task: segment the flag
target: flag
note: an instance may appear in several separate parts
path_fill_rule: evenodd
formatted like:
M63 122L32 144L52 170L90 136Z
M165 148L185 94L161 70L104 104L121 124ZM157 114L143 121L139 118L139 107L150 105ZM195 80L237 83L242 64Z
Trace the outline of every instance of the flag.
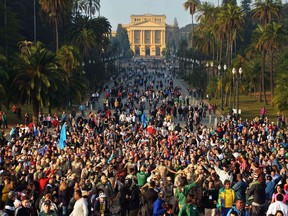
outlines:
M61 150L65 148L66 134L66 124L63 124L62 127L60 135L60 139L59 144Z
M144 111L143 112L143 113L141 117L141 120L143 124L143 127L146 128L147 124L146 119L146 115Z

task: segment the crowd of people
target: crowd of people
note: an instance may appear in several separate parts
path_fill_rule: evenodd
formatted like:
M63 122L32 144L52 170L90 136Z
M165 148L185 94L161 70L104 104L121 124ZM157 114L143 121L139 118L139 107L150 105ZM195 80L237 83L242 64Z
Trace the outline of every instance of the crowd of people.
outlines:
M38 122L25 121L24 125L13 127L9 135L3 131L0 134L1 153L0 158L0 215L19 216L33 215L86 216L90 215L153 216L169 215L242 216L288 216L288 180L287 176L288 160L288 132L287 128L274 124L261 111L261 118L257 117L250 121L238 118L231 112L214 127L203 123L212 105L203 103L201 91L196 89L186 89L178 84L172 75L171 68L167 62L157 62L160 68L151 67L152 63L144 65L134 61L127 72L114 79L111 85L98 87L91 95L90 105L81 104L78 112L65 113L45 116L40 113ZM64 146L59 145L64 127L65 134Z

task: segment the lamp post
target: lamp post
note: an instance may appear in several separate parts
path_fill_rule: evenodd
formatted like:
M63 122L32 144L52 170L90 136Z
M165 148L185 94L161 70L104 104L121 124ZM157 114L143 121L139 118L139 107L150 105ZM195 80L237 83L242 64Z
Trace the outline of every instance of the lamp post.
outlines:
M236 81L236 108L237 120L239 117L239 83L241 82L242 76L243 71L241 67L238 70L238 72L236 68L234 68L232 69L233 79L234 84Z
M223 71L221 71L222 68L220 64L219 63L218 68L219 72L221 76L221 111L225 110L224 109L224 84L223 86L225 71L226 73L227 68L226 64L224 64L223 69Z

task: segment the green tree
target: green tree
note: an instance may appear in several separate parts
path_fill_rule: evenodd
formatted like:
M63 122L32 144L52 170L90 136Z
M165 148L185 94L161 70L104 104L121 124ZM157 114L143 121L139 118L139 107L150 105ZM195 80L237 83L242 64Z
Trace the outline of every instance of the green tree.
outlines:
M3 1L1 1L0 4L0 49L6 50L5 49L6 44L7 46L7 52L8 56L9 56L17 50L17 46L16 45L18 41L23 39L23 35L21 33L22 28L21 27L21 22L18 17L17 15L12 8L11 9L7 3L7 28L5 30L4 15L5 15ZM5 34L6 35L6 39L5 36ZM6 34L5 33L6 30Z
M17 97L19 101L23 103L27 102L31 102L33 105L33 109L34 117L37 118L40 107L46 105L50 106L53 100L57 100L57 93L64 89L67 82L67 78L64 71L61 67L57 62L56 55L52 52L43 47L39 42L29 48L29 52L23 53L18 54L13 65L14 76L12 85L17 93ZM54 95L55 97L50 97L50 95Z
M56 47L56 51L58 51L59 47L59 26L65 22L63 21L66 21L70 14L72 6L72 2L69 0L52 0L54 1L48 0L39 0L39 3L41 7L41 10L46 14L49 21L51 22L55 29Z
M260 21L261 25L265 26L273 20L280 17L281 7L281 1L277 0L258 0L254 2L254 7L252 10L252 18Z
M64 96L67 100L64 101L75 102L76 102L80 103L82 99L82 95L84 95L86 90L87 90L87 81L84 76L83 72L82 65L80 66L81 59L78 51L75 47L66 45L65 45L61 47L57 53L57 58L64 71L66 74L68 82L67 91Z
M99 13L100 9L100 0L85 0L85 12L89 15L90 19L92 19L94 15L95 15L98 10Z
M264 48L270 55L270 80L271 96L273 99L274 87L274 61L275 53L281 46L285 44L287 39L287 35L285 30L282 26L282 25L273 21L272 23L267 24L266 28L265 28L263 33L259 39L263 44Z
M288 48L286 45L283 49L282 47L280 54L279 52L279 57L277 61L277 64L275 64L277 72L275 78L275 87L274 96L272 101L272 105L281 112L283 111L287 112L288 110L288 84L287 86L288 78L288 72L287 74L288 63L287 58L288 60Z
M236 49L236 45L237 31L241 31L243 27L244 21L244 13L241 9L241 8L236 5L228 3L223 6L220 11L217 18L217 21L219 25L219 31L223 33L225 33L227 46L226 47L226 61L228 66L231 65L231 61L233 57L233 47L235 51ZM221 62L222 59L218 60Z
M6 67L7 63L7 60L5 56L0 53L0 95L3 95L0 98L0 110L1 108L1 104L7 99L6 96L6 89L4 85L8 80L9 78L8 74L5 67Z
M102 17L100 17L93 19L89 19L89 17L83 17L78 15L74 19L74 24L71 28L68 33L68 38L69 42L73 45L79 50L82 55L84 59L84 61L86 61L92 48L97 48L102 51L102 46L103 48L105 42L105 38L107 38L110 36L111 26L109 22L106 18Z
M190 15L191 15L192 23L192 27L191 31L192 29L191 45L193 48L193 44L194 30L194 15L200 3L200 1L198 0L187 0L183 5L185 9L185 10L189 10Z

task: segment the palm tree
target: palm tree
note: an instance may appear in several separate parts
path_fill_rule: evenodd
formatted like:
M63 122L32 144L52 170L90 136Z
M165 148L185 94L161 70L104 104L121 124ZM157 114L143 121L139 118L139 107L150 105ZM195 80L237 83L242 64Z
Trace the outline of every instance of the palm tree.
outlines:
M200 4L200 1L198 0L187 0L183 5L185 9L185 10L189 10L190 16L191 14L192 22L192 33L191 42L191 46L193 46L193 42L194 30L194 19L193 17L197 9L199 4Z
M228 66L232 63L231 62L233 55L233 47L235 51L236 49L236 45L237 31L239 31L243 28L244 20L244 13L241 8L236 5L228 3L223 6L223 7L220 11L217 18L217 22L219 22L219 28L220 32L225 33L227 41L226 54L226 59Z
M19 50L21 54L28 54L30 51L31 46L35 45L34 44L34 43L30 41L24 40L25 41L20 41L18 44Z
M103 46L104 38L110 37L111 26L109 22L106 18L102 17L100 17L90 20L88 17L76 16L74 20L74 24L75 23L69 31L69 36L68 37L70 41L70 43L76 47L80 52L83 56L85 62L87 60L86 59L89 55L90 50L97 47L101 49L102 44Z
M64 71L65 71L68 81L68 87L67 85L68 91L67 90L68 95L63 96L68 99L64 101L68 101L72 102L73 100L80 103L82 98L82 95L84 95L87 88L87 81L84 77L82 71L82 64L81 67L79 62L81 61L80 55L78 51L75 47L66 45L60 48L57 54L57 57L60 65L62 65Z
M78 51L73 46L65 45L61 47L57 53L57 57L59 60L60 66L61 64L63 69L66 73L66 75L69 81L73 75L73 73L76 69L78 67L79 61L78 59L80 59L79 56Z
M256 32L258 36L258 40L255 45L256 49L258 49L261 53L261 66L260 87L259 98L259 102L263 101L262 100L262 92L264 96L264 100L265 104L267 104L265 88L265 58L266 54L265 45L265 40L264 42L263 37L265 29L265 28L260 25L257 26Z
M39 0L39 3L41 7L41 10L47 15L49 20L55 28L56 47L56 51L58 51L59 47L59 27L68 17L72 6L72 2L69 0Z
M272 20L280 17L280 13L282 5L281 6L281 1L275 0L256 0L254 4L254 8L252 10L252 18L256 20L258 19L261 23L264 27L265 26L272 21Z
M48 96L51 95L57 96L57 92L61 92L65 87L66 82L67 84L67 79L65 74L61 67L57 62L56 55L50 51L45 48L44 49L39 42L29 48L29 52L20 54L17 56L13 65L13 69L15 74L12 85L15 90L18 94L19 101L23 103L31 101L33 105L33 109L34 117L38 116L39 109L45 105L50 105L57 97L52 98Z
M261 54L261 86L260 90L259 101L263 100L262 99L262 92L264 95L264 99L265 103L267 103L266 99L265 88L265 82L264 78L265 70L265 56L266 54L264 45L265 43L263 40L263 35L266 27L268 23L270 23L273 19L278 18L280 17L281 5L281 1L275 0L277 1L271 0L257 0L254 5L254 7L252 10L252 18L256 20L258 19L262 25L262 27L258 25L258 27L256 31L258 34L262 35L262 39L257 42L256 47L260 50Z
M274 86L274 61L275 51L283 45L287 39L287 35L285 30L282 26L282 25L273 21L272 23L267 24L266 28L265 28L261 38L260 39L263 43L264 49L271 54L270 55L270 80L271 94L271 98L273 98Z
M85 10L85 1L83 0L73 0L72 3L72 10L75 17L78 13L79 16L80 12L81 12Z
M96 11L98 11L99 13L100 9L100 0L85 0L85 10L86 14L88 14L91 20L94 17L92 16L96 14Z

